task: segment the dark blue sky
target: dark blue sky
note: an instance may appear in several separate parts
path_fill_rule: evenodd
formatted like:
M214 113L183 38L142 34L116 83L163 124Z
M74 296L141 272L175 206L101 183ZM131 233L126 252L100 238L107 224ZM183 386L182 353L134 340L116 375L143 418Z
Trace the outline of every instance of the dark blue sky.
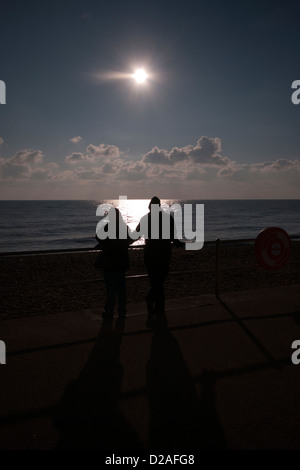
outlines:
M5 81L7 90L6 105L0 105L1 198L49 198L54 187L57 197L118 197L120 191L132 197L140 197L147 186L163 192L162 197L299 197L299 138L300 108L291 103L291 82L300 78L298 61L300 32L299 2L285 1L223 1L194 1L125 1L60 1L5 1L1 2L0 34L1 52L0 79ZM140 65L150 74L146 85L138 85L130 78L104 80L100 78L105 74L117 72L129 75ZM77 144L69 140L79 136Z

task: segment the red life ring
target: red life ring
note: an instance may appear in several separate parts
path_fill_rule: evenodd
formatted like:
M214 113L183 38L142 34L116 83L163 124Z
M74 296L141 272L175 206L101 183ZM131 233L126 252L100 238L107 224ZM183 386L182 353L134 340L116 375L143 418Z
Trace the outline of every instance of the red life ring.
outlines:
M291 244L289 236L283 229L276 227L270 227L261 231L258 235L255 241L255 253L256 259L259 264L266 269L271 270L275 270L281 268L285 264L288 259L290 255L291 248Z

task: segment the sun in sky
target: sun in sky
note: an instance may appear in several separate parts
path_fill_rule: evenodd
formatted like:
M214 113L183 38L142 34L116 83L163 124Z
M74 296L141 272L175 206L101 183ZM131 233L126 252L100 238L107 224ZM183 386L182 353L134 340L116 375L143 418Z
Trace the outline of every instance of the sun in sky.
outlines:
M148 75L144 69L142 68L135 70L134 74L132 76L135 80L136 82L142 84L140 83L145 83L147 81Z

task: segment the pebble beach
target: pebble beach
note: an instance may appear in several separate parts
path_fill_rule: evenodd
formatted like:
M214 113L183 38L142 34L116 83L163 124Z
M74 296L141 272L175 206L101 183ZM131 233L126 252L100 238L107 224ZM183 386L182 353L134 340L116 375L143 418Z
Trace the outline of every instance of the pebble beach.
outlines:
M1 256L1 318L9 318L41 315L85 309L102 312L105 300L105 287L102 272L93 267L97 253L91 247L91 251L32 255L28 254L8 256ZM272 271L267 270L258 265L255 257L253 244L230 244L221 242L219 253L219 292L229 292L299 283L300 263L300 242L293 241L289 260L282 268ZM173 248L169 275L165 283L165 298L173 298L214 293L216 288L216 246L211 242L198 251L187 251L183 248ZM130 268L127 273L127 293L128 303L143 302L149 286L143 259L143 248L135 248L129 250Z

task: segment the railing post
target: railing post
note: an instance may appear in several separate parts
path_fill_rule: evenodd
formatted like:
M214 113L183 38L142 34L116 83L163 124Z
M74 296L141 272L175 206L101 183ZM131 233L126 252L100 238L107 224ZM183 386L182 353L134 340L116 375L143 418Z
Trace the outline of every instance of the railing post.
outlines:
M220 239L216 239L216 247L215 266L215 294L218 299L219 297L219 283L220 259L219 255L220 249Z

